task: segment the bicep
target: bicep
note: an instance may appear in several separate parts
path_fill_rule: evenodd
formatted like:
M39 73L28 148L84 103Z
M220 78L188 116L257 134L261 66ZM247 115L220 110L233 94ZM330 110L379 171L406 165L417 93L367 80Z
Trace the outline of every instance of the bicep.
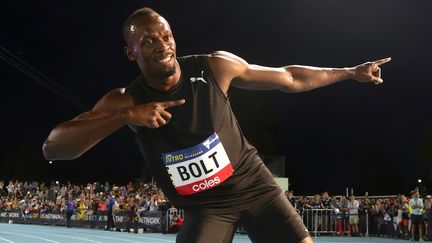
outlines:
M290 91L293 82L291 74L284 68L280 67L268 67L257 65L249 64L245 72L233 79L232 84L237 87L241 88L259 90L264 90L277 89L286 91Z
M78 120L83 119L92 118L100 114L108 113L117 111L121 109L133 106L133 101L131 96L126 92L124 88L119 88L111 91L106 94L100 99L98 101L93 107L90 111L82 113L74 118L73 120Z
M291 75L284 67L267 67L258 65L250 64L243 59L233 54L226 52L216 52L209 56L209 64L213 72L214 77L223 91L227 92L230 85L233 85L240 88L256 90L261 90L278 89L286 91L290 91L293 85L293 80Z

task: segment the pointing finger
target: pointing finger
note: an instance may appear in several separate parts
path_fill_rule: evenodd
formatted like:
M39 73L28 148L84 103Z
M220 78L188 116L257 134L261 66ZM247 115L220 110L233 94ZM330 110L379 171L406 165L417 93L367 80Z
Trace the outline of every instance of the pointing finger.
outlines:
M180 100L167 101L163 102L160 103L163 108L166 109L174 106L178 106L183 104L185 103L185 99L182 99Z
M390 61L391 59L391 57L387 57L389 58L380 59L373 62L374 64L378 65L378 66L386 63Z

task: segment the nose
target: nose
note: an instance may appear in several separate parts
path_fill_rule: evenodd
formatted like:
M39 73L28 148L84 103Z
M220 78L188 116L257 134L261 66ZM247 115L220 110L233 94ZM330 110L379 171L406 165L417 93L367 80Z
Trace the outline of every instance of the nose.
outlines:
M169 49L170 47L169 43L168 43L162 39L159 39L157 45L157 50L160 51L164 51Z

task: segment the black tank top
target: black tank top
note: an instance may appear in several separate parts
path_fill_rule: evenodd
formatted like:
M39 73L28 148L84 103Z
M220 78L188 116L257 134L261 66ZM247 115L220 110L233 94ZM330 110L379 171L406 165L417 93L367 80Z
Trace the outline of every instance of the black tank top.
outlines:
M274 181L271 174L263 164L255 148L249 144L243 135L239 125L232 111L229 100L220 89L213 76L205 55L197 55L177 58L182 72L178 85L168 92L158 92L147 86L142 76L137 79L126 89L132 97L135 105L159 101L186 99L185 104L167 109L173 116L167 125L157 129L151 129L144 127L135 127L139 140L139 145L150 172L169 200L178 207L187 208L200 208L222 212L233 212L248 208L248 204L258 199L268 199L276 197L281 191Z

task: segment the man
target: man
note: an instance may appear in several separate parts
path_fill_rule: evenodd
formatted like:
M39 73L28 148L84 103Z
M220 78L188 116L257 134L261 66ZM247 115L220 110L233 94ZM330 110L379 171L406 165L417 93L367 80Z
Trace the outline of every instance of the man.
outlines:
M385 59L349 68L322 68L299 66L272 68L249 64L244 60L230 53L220 51L211 54L177 58L175 42L168 22L156 12L146 7L134 12L125 22L123 32L126 43L125 52L128 58L139 66L142 75L127 88L113 90L100 99L93 109L59 125L50 134L43 147L45 158L52 160L61 160L77 158L111 133L126 125L132 128L137 134L145 160L154 178L172 203L178 207L185 209L185 221L177 237L177 242L231 242L238 222L243 224L253 242L313 242L299 217L273 179L271 174L262 162L256 150L244 137L229 104L228 90L231 85L247 89L278 89L288 92L301 92L328 85L346 79L354 79L377 84L382 83L380 66L391 59Z
M338 228L340 236L344 236L345 235L345 231L349 231L349 225L347 221L348 215L347 217L348 205L348 201L345 195L342 195L340 200L338 204L338 207L340 215L338 218Z
M329 195L327 191L324 191L321 195L321 199L323 207L323 208L328 209L334 208L331 205L332 199Z
M69 228L71 223L71 218L75 210L75 205L73 200L71 196L69 196L69 198L66 204L66 227Z
M169 228L169 232L172 233L177 233L181 227L183 223L184 220L176 214L175 213L170 223Z
M115 203L115 198L113 195L109 195L107 201L105 209L106 209L107 221L107 223L105 229L108 230L113 230L115 226L114 225L113 213L116 202Z
M425 203L425 215L426 221L427 237L429 241L432 240L432 197L431 195L427 195L426 199L424 205Z
M286 191L286 196L289 201L294 208L297 209L297 203L296 199L293 195L293 191Z
M353 236L357 236L359 232L358 228L359 220L358 212L359 206L359 202L356 200L354 195L352 195L351 194L350 199L348 202L349 216L349 222L351 229L351 235Z
M419 233L419 241L423 241L423 236L422 232L423 226L423 211L424 205L422 200L418 191L414 191L412 194L412 198L409 202L409 206L411 209L411 217L412 231L411 229L412 237L413 242L415 239L416 232L416 228L418 229Z

